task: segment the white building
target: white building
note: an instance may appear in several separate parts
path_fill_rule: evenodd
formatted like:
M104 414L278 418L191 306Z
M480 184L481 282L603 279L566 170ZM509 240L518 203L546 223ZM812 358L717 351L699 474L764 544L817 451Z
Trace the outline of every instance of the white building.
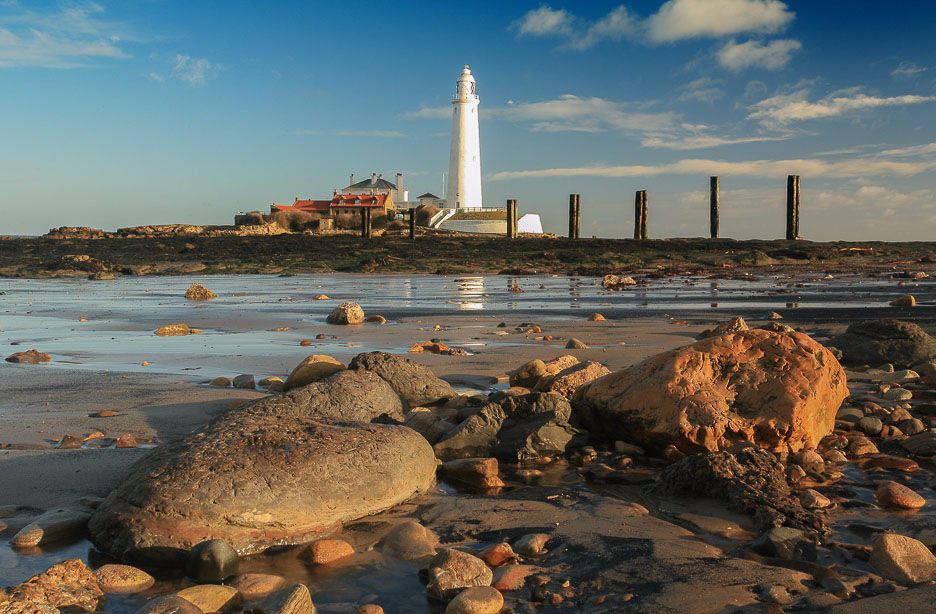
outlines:
M403 174L397 171L396 176L396 184L384 179L382 174L373 173L370 178L362 181L356 182L354 173L350 175L350 184L347 186L337 191L344 195L355 194L368 194L372 195L385 194L391 194L393 201L399 206L407 206L409 193L404 187Z
M479 98L476 92L476 81L466 64L457 82L456 94L453 100L453 116L448 188L446 195L446 203L449 208L481 208L482 202L479 119L478 114Z

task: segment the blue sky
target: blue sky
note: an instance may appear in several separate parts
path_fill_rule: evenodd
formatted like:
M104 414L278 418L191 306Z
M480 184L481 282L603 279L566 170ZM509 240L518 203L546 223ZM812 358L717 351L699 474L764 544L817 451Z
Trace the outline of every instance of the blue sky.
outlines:
M59 225L121 226L152 223L229 223L233 213L303 197L324 197L347 182L348 174L404 172L411 192L441 192L441 174L448 166L450 99L462 64L469 63L479 82L485 203L491 207L517 197L522 210L542 213L547 230L563 231L568 192L582 193L583 235L630 236L634 190L649 189L651 236L700 236L706 233L708 175L722 176L724 236L773 238L783 235L785 176L794 173L803 176L802 234L815 239L933 239L936 222L936 4L924 1L670 0L434 3L400 2L192 2L157 0L110 2L36 2L0 0L0 205L4 234L37 234Z

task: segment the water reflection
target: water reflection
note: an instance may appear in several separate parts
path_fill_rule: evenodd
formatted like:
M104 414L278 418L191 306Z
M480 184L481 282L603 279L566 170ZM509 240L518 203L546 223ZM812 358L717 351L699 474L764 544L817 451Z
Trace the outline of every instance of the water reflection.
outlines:
M484 300L486 296L485 291L485 278L480 276L474 277L461 278L457 280L457 292L459 300L457 302L457 309L461 311L468 311L483 310L485 307Z

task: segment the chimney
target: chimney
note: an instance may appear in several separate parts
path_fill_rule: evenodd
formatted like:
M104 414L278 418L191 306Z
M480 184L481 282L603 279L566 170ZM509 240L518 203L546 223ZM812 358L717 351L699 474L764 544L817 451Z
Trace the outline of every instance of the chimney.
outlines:
M354 173L351 173L350 176L350 181L349 186L354 185L355 181L355 178Z
M402 194L404 188L403 181L403 174L400 172L396 172L396 187L398 192Z
M372 186L376 184L377 178L377 174L372 172L371 183Z

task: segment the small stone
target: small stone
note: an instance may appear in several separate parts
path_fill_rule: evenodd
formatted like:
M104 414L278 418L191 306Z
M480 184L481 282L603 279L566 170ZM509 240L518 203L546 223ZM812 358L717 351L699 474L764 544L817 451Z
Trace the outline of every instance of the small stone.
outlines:
M51 362L52 358L51 355L31 348L30 350L22 352L16 352L5 358L6 362L24 364L35 364Z
M384 316L380 315L367 316L366 321L368 322L377 324L381 325L386 324L387 320Z
M193 579L200 582L221 582L227 578L236 574L239 564L239 558L236 551L225 541L220 539L202 541L190 550L186 567L186 574Z
M80 559L71 559L53 565L43 572L16 586L11 588L8 595L0 592L0 603L4 597L9 597L9 604L0 605L0 612L7 614L51 614L58 613L60 607L63 612L94 612L102 609L104 594L98 585L93 572ZM37 605L44 609L31 609L28 605Z
M384 609L380 606L376 604L366 604L361 606L357 610L357 614L384 614Z
M908 369L903 369L884 374L881 378L881 382L892 384L898 384L915 381L920 379L920 375L916 371Z
M520 564L521 565L505 565L494 570L492 586L501 591L519 590L523 588L526 582L527 578L536 572L537 568L533 566Z
M407 520L397 525L387 532L377 545L378 549L388 556L410 561L417 560L435 555L438 544L438 538L435 533L415 521Z
M47 511L16 533L10 541L10 545L16 548L30 548L56 542L64 542L74 540L86 534L90 514L87 510L76 508L58 508Z
M904 509L918 509L923 507L926 503L926 499L911 489L894 481L886 481L880 483L875 493L876 499L880 505L888 507L896 507Z
M197 283L193 283L187 290L185 294L186 299L194 301L205 301L214 299L218 297L218 295L205 287Z
M312 340L308 339L304 339L300 341L299 345L302 347L307 347L312 345Z
M545 546L550 539L550 535L545 533L534 533L525 535L518 539L513 545L514 550L518 553L525 556L536 557L541 556L547 552Z
M867 435L872 436L876 436L880 435L883 427L883 423L879 418L871 416L865 416L856 423L856 428Z
M786 477L787 481L791 484L796 484L806 477L806 472L803 468L798 465L789 465L786 470Z
M789 560L798 560L815 561L817 557L816 545L802 530L789 527L779 527L768 530L760 536L751 544L751 548L756 552L765 556L774 557Z
M234 587L217 584L200 584L178 591L175 595L188 601L204 612L219 612L238 605L241 601L239 593Z
M452 460L444 463L440 468L442 475L448 479L481 489L501 488L505 485L499 476L499 466L496 458L465 458Z
M191 329L187 324L181 323L174 323L176 324L171 324L160 327L153 332L157 336L183 336L193 334Z
M509 563L516 562L517 558L517 554L513 550L509 543L502 542L488 547L479 553L480 558L490 567L496 568Z
M892 306L899 307L915 307L917 303L916 298L912 295L908 294L900 297L888 303Z
M289 375L284 386L284 392L314 383L346 369L344 364L331 356L315 354L307 357L295 367Z
M56 446L57 449L76 449L81 448L84 442L82 437L74 435L66 435L61 438Z
M588 349L588 345L578 339L573 337L574 338L570 338L566 345L566 349Z
M135 612L135 614L203 614L201 609L185 599L174 595L164 595L148 602Z
M353 325L362 324L365 320L365 315L363 310L360 305L354 302L346 302L337 307L327 316L326 320L329 324L346 325Z
M883 455L869 459L863 466L865 470L880 468L888 470L893 470L911 473L919 471L920 467L919 463L909 458L887 455Z
M871 541L871 555L868 563L884 577L903 584L914 584L931 580L936 578L936 558L926 545L915 539L906 536L889 533L881 533L874 536Z
M138 443L134 436L130 434L125 434L118 437L116 441L115 447L119 449L132 449L138 447Z
M909 437L900 442L901 446L910 453L914 455L925 456L931 456L936 455L936 431L924 431Z
M606 320L605 316L600 313L592 313L588 318L589 321L606 321Z
M824 469L824 459L814 450L805 450L805 449L798 452L794 455L794 462L805 470L817 473L821 473Z
M768 315L768 319L774 321L778 321L783 319L782 315L776 312L770 312Z
M329 296L325 294L318 294L313 297L313 300L330 300Z
M120 415L120 413L114 410L104 410L91 414L91 417L102 418L116 417Z
M239 591L244 600L250 601L260 599L286 586L286 579L281 576L271 574L255 573L237 575L230 583L231 586Z
M339 539L320 539L311 543L303 552L302 557L315 565L329 565L356 554L354 548L346 541Z
M854 407L843 406L838 411L836 415L836 420L840 420L852 422L858 422L864 417L864 413L861 409Z
M914 435L922 432L927 429L921 420L914 418L902 421L897 424L897 426L905 435Z
M298 583L270 595L258 604L258 609L266 614L315 614L316 610L310 592L305 585Z
M278 376L269 376L264 378L259 381L259 386L266 388L268 388L274 384L280 383L280 384L284 383L284 380Z
M817 491L812 489L805 489L800 495L800 500L803 507L807 509L822 509L831 505L831 502L828 498Z
M234 388L241 389L252 390L256 388L255 377L251 374L242 374L233 378L232 381Z
M773 603L781 605L789 604L792 600L792 597L788 589L782 585L774 584L767 587L760 593L763 600L768 603Z
M895 401L907 401L912 399L913 395L911 391L903 388L892 388L883 395L886 400Z
M824 460L828 463L833 464L842 464L847 462L847 456L840 450L836 449L827 450L823 455Z
M128 565L114 564L106 564L95 571L95 576L100 587L105 593L120 593L129 594L141 592L151 587L155 582L154 577L142 570Z
M880 453L875 444L869 439L862 435L853 437L850 437L847 449L849 453L855 456L861 456Z
M429 565L429 580L427 586L427 591L430 596L441 601L448 601L463 589L476 586L490 586L493 576L491 569L479 558L471 554L453 549L448 548L440 551L432 560Z
M458 594L449 604L445 610L445 614L498 614L504 606L504 599L499 590L490 586L475 586L467 589Z

